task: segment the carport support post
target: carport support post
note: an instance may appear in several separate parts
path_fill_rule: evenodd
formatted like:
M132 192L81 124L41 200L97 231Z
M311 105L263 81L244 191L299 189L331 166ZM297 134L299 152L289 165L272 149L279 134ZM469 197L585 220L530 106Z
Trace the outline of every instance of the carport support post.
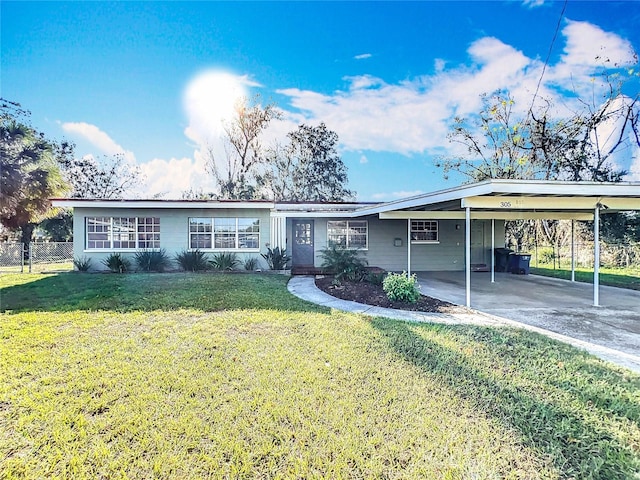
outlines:
M491 283L495 283L495 219L492 218L491 223Z
M593 306L599 306L599 270L600 256L599 233L599 227L600 219L599 212L600 208L599 204L597 204L594 213L594 266L593 289L594 287L593 296Z
M571 222L571 282L575 282L575 219L572 219Z
M466 295L466 306L470 309L470 283L471 279L470 272L470 243L471 239L470 222L470 207L466 207L465 210L465 273Z
M407 229L408 227L407 233L408 231L407 242L407 276L410 277L411 275L411 219L407 219L408 225Z

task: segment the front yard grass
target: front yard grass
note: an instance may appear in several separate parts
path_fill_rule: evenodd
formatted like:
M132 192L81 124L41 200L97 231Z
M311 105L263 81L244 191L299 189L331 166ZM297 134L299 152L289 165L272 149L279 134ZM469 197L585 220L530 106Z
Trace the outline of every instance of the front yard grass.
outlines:
M640 377L569 346L522 330L406 323L331 311L301 301L286 292L286 277L265 275L156 274L103 275L73 273L54 275L0 275L0 478L349 478L518 479L559 478L634 479L640 468Z

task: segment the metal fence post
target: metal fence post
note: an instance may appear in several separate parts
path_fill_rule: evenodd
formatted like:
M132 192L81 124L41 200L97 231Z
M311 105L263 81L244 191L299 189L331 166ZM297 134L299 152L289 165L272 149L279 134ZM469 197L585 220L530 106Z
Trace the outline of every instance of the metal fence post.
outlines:
M29 273L32 273L32 245L33 244L29 243Z

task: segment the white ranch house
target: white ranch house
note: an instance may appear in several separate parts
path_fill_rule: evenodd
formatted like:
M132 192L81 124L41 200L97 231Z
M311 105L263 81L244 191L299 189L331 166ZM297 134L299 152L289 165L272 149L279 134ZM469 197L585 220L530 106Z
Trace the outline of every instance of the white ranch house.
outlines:
M610 212L640 209L640 183L610 183L498 180L486 181L384 203L295 203L264 201L137 200L54 199L53 206L74 209L74 257L91 257L94 266L102 266L101 261L113 252L130 253L143 249L165 249L170 256L182 251L199 249L205 252L235 252L241 260L265 253L267 246L285 248L292 256L292 267L320 267L319 251L333 243L361 250L370 265L393 271L457 270L467 272L467 305L470 304L470 271L481 266L494 271L493 249L504 246L504 221L518 219L565 219L594 221L596 270L598 265L598 239L600 214ZM594 305L598 305L598 283L597 276L594 285Z

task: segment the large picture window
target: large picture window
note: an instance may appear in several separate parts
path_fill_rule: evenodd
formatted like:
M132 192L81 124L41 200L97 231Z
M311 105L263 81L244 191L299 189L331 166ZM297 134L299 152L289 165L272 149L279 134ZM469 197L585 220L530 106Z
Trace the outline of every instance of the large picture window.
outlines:
M430 220L411 220L411 241L414 243L434 243L439 241L438 234L438 222Z
M368 222L365 220L359 220L357 221L328 221L327 226L328 244L331 246L339 246L350 249L368 249Z
M154 217L86 217L86 248L90 250L94 249L117 250L156 249L160 248L160 218Z
M260 232L259 219L251 218L219 217L214 218L189 218L189 244L191 249L214 249L225 250L248 249L258 250L260 245Z

